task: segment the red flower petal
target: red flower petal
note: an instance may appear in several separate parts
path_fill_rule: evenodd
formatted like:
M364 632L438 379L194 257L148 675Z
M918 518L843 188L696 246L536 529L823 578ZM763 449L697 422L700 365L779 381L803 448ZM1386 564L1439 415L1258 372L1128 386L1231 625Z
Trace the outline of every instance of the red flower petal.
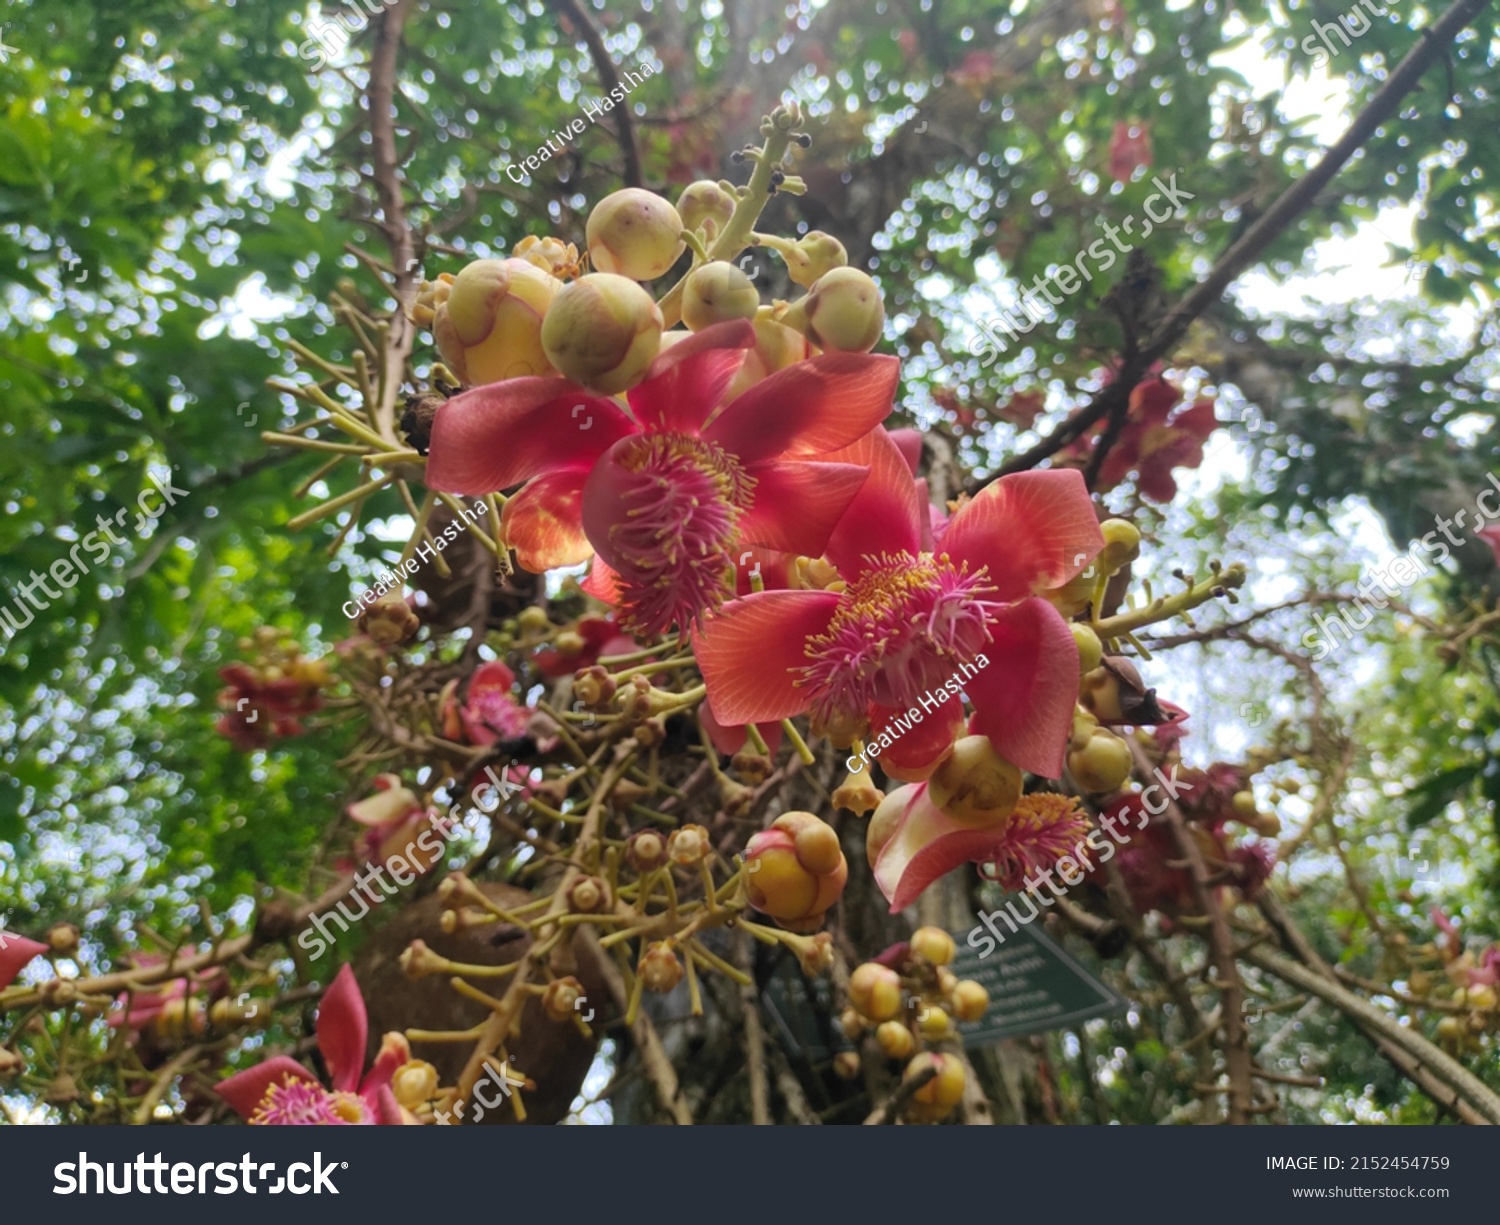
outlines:
M502 512L502 533L505 543L516 551L518 565L533 574L556 567L574 565L587 560L594 552L582 528L581 511L582 491L589 469L575 468L539 476L507 500Z
M596 554L589 573L579 585L583 591L604 603L614 606L619 604L621 597L618 574Z
M986 858L997 840L997 827L977 828L962 825L945 815L928 800L926 787L922 786L917 791L892 836L882 849L874 865L874 879L890 903L890 913L896 913L913 903L927 887L940 877L962 864Z
M846 579L853 580L864 568L862 557L884 553L916 554L920 549L922 534L919 491L907 464L889 433L878 428L851 445L824 457L867 467L870 474L829 539L826 555Z
M257 1110L271 1085L280 1083L288 1077L321 1086L317 1079L300 1064L285 1055L277 1055L218 1083L215 1090L241 1118L248 1120Z
M781 461L752 467L748 474L756 480L753 505L740 521L740 534L744 541L768 549L814 557L822 556L831 535L866 481L867 470L855 464L805 461Z
M984 654L990 662L964 683L975 710L971 730L989 737L1000 755L1022 769L1050 778L1060 777L1078 689L1078 652L1071 630L1055 608L1045 600L1032 598L1006 609L988 623L994 639Z
M316 1019L316 1038L328 1070L332 1087L335 1091L355 1091L359 1085L365 1061L367 1038L367 1014L358 985L351 967L346 964L339 972L325 993Z
M20 936L10 932L0 931L0 990L10 985L29 962L47 950L47 945Z
M509 694L513 689L515 682L515 674L509 666L499 659L482 664L471 674L468 687L468 697L471 702L489 691L498 691Z
M1015 600L1062 585L1080 573L1103 546L1103 539L1082 473L1072 468L1018 473L998 479L953 515L942 537L942 551L956 561L967 562L971 568L987 567L990 582L999 589L999 600Z
M919 467L922 453L922 433L915 429L899 429L889 431L889 436L906 462L912 475L915 476Z
M747 350L756 342L754 328L747 319L714 325L675 343L656 358L643 381L626 394L633 414L649 430L697 435L744 362Z
M802 713L809 705L806 693L794 684L798 674L794 670L806 665L805 643L808 636L824 632L841 598L837 593L817 591L779 591L758 593L729 604L719 613L703 619L692 635L694 651L707 688L707 700L714 717L724 726L772 721Z
M784 454L814 455L849 445L878 425L890 412L899 375L899 362L889 355L827 354L797 363L767 377L728 405L703 432L703 437L718 444L750 465Z
M435 417L425 479L429 488L467 495L480 495L514 486L532 477L565 468L587 466L614 443L639 429L618 404L558 378L527 377L481 386L456 396L438 409Z
M699 719L711 742L719 753L726 755L737 754L748 742L747 725L741 724L727 727L717 721L706 703L699 709ZM774 756L780 744L783 734L781 723L777 721L758 724L757 728L766 744L768 751Z

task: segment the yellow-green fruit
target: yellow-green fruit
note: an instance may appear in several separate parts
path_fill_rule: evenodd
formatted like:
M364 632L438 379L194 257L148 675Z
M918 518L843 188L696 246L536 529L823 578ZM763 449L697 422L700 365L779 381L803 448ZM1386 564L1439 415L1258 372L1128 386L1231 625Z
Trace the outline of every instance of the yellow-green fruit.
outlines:
M990 1002L988 992L980 983L972 980L962 980L953 989L951 1000L955 1014L961 1022L972 1022L980 1020L988 1010Z
M560 281L523 259L481 260L467 265L453 280L450 289L434 310L432 330L442 358L465 384L481 385L518 377L552 374L554 363L549 361L542 338L544 319L562 287Z
M1011 814L1022 793L1023 781L1022 772L996 752L987 736L965 736L955 742L952 753L934 773L928 783L928 799L952 819L966 825L981 827L997 824Z
M1074 622L1070 627L1078 650L1080 675L1088 673L1099 666L1103 657L1103 646L1095 631L1087 625Z
M901 1009L901 989L899 976L886 966L873 962L862 963L851 975L848 991L850 1004L865 1018L878 1022L891 1020L899 1014Z
M681 316L689 328L698 331L717 323L740 319L753 319L760 305L758 290L742 270L725 261L712 261L694 269L685 282Z
M1102 793L1117 790L1129 777L1132 761L1128 745L1120 738L1100 729L1083 749L1070 752L1067 759L1068 767L1080 787L1089 792Z
M560 374L578 384L604 394L617 394L639 383L659 351L663 322L661 311L642 287L624 276L595 272L568 284L555 296L542 327L541 339L547 357Z
M901 1060L909 1057L915 1050L915 1039L909 1030L899 1022L893 1020L882 1023L876 1030L876 1039L882 1050L889 1058Z
M911 952L922 958L934 966L945 966L951 963L956 953L956 945L951 935L941 928L933 926L925 926L916 930L910 938L909 945Z
M869 275L854 268L842 267L829 271L815 283L801 304L807 327L807 336L812 343L827 351L848 352L869 352L882 336L885 313L880 289Z
M677 203L677 210L684 227L691 231L705 230L710 238L716 237L732 216L735 206L735 199L717 183L709 180L699 180L688 185L683 191Z
M831 270L847 266L847 251L839 240L825 232L814 230L803 236L791 250L783 253L790 281L804 288L810 287Z
M1111 574L1138 558L1140 553L1141 534L1133 524L1121 519L1108 519L1099 526L1106 544L1098 557L1098 564Z
M641 188L626 188L606 196L591 210L586 229L588 251L593 267L601 272L612 273L638 281L653 280L669 271L684 249L683 222L676 208L665 199Z

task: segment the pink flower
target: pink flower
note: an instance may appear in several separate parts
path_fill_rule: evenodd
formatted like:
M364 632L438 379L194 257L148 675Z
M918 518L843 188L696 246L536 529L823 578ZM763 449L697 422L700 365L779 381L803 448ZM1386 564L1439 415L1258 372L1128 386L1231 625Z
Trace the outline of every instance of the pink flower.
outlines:
M515 675L505 663L497 660L485 663L476 669L469 679L466 703L458 709L459 718L471 744L487 745L502 741L514 741L525 737L532 712L517 701L513 694Z
M1060 776L1078 688L1078 656L1071 630L1053 605L1039 595L1079 575L1104 544L1081 474L1070 470L1029 472L1001 478L956 511L935 547L929 542L924 507L905 459L882 430L828 458L868 467L870 475L831 537L826 555L846 581L845 590L766 591L734 601L694 631L695 650L707 687L707 701L716 720L725 725L778 720L809 711L823 725L868 719L872 705L906 710L958 677L975 708L972 732L989 736L999 754L1023 769L1051 777Z
M219 1083L217 1093L243 1118L254 1125L303 1125L400 1124L405 1120L390 1087L395 1070L412 1058L408 1045L399 1033L386 1034L371 1070L363 1076L368 1025L366 1009L350 966L341 969L324 996L317 1018L317 1043L330 1077L330 1090L300 1064L286 1056L274 1056Z
M865 477L857 465L828 462L822 454L852 443L875 427L890 410L897 378L895 358L862 354L828 354L795 364L761 381L727 404L720 404L756 335L747 320L712 326L677 343L657 357L644 381L626 393L630 409L559 378L518 378L473 389L445 403L436 414L426 478L433 489L479 495L525 483L506 503L501 525L522 566L533 571L580 563L596 552L614 574L624 627L652 638L721 604L732 580L736 547L752 545L817 556Z

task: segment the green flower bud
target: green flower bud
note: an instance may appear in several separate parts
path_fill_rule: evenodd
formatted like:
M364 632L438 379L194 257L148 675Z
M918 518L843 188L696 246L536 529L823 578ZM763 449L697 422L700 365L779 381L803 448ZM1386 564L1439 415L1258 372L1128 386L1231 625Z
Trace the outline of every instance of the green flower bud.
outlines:
M813 285L830 271L847 265L847 251L840 241L825 232L814 230L802 237L791 251L784 253L789 277L795 284L807 288Z
M734 197L714 182L709 180L699 180L688 185L681 194L677 206L677 210L685 228L695 232L702 228L710 238L717 236L732 216L736 203Z
M814 344L827 351L868 352L881 337L885 315L880 289L870 277L857 269L843 267L830 270L816 282L801 305L807 326L807 336Z
M758 290L742 270L724 261L712 261L697 268L689 275L684 288L682 316L688 327L696 331L717 323L740 319L753 319L760 305Z
M640 281L654 280L667 272L684 250L683 223L676 209L662 197L640 188L628 188L610 194L596 205L588 218L586 234L590 258L595 269Z
M618 394L639 382L659 351L664 320L660 310L643 288L621 275L594 272L566 285L557 295L541 328L541 340L546 356L561 374L574 382L604 394Z
M515 258L503 260L481 260L467 265L444 292L434 291L433 333L444 360L467 385L480 385L512 378L553 373L541 344L542 321L562 284L527 261Z

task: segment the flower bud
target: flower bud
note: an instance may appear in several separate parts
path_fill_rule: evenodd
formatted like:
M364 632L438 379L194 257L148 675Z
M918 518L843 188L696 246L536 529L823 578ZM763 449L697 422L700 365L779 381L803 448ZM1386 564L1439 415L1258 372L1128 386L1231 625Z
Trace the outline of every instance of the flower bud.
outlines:
M581 876L572 883L567 894L567 901L570 913L579 914L589 914L609 910L614 903L608 883L601 878L592 876Z
M858 1041L865 1029L865 1023L859 1012L851 1007L844 1010L840 1015L839 1022L841 1030L850 1041Z
M80 931L76 925L64 922L55 925L46 932L45 939L51 953L60 956L71 956L78 951Z
M1259 815L1254 794L1246 789L1234 793L1231 800L1231 808L1235 818L1247 824L1254 825Z
M385 646L399 645L410 641L420 629L421 621L404 598L397 594L378 601L360 613L357 622L358 628L375 642Z
M807 339L801 332L767 316L756 318L754 323L755 343L747 352L742 366L725 393L725 402L729 402L768 376L809 357L811 353Z
M536 605L529 605L517 615L516 622L519 629L526 633L539 634L550 629L551 623L546 610Z
M868 862L873 865L889 840L893 837L908 807L921 791L919 785L905 785L888 794L879 804L870 819L867 829L866 845Z
M529 234L516 244L512 252L513 257L524 260L539 269L560 280L571 279L579 274L579 256L576 246L551 236L540 238Z
M672 832L668 838L667 853L670 859L679 866L690 867L696 865L708 856L712 849L707 829L700 824L688 824Z
M747 275L740 269L726 261L711 261L696 268L686 279L682 304L682 319L691 330L698 331L718 323L741 319L753 319L760 305L759 293Z
M1069 748L1076 751L1080 751L1086 747L1098 729L1098 721L1093 715L1080 709L1075 709L1069 743Z
M573 691L574 697L588 707L597 709L604 706L612 699L617 688L617 684L606 669L597 664L585 669L580 669L575 677Z
M928 784L928 799L952 819L966 825L984 827L999 824L1011 813L1022 793L1023 781L1021 771L997 753L987 736L965 736L955 743L953 753L935 772Z
M432 329L437 311L445 305L449 299L456 279L454 274L445 271L434 281L422 281L409 316L421 328Z
M553 646L557 653L564 659L572 659L577 657L584 649L587 644L581 635L571 630L565 630L556 635L553 642Z
M391 1090L399 1105L409 1110L414 1110L434 1097L439 1084L439 1074L432 1064L422 1060L411 1060L397 1068L392 1076Z
M951 970L946 967L938 967L936 975L937 979L938 993L944 998L948 998L956 987L958 980Z
M610 194L596 204L587 220L586 237L591 265L600 272L614 274L636 281L654 280L668 272L686 247L683 238L684 223L676 208L665 199L641 188L626 188Z
M834 961L834 953L831 934L825 931L819 933L797 945L796 950L802 972L808 977L817 977L828 972L832 968Z
M1275 812L1269 813L1258 813L1256 818L1251 824L1252 828L1263 837L1272 838L1279 837L1282 831L1282 822Z
M565 976L548 984L541 998L543 1007L550 1019L559 1022L563 1022L578 1014L575 1006L578 1000L585 998L582 983L575 976Z
M1067 757L1067 765L1075 780L1083 790L1096 793L1112 792L1120 788L1130 776L1132 760L1128 745L1119 737L1101 729L1094 733L1084 749L1071 751Z
M841 1079L852 1081L859 1077L861 1069L861 1063L859 1055L852 1051L841 1051L836 1054L833 1061L833 1071Z
M839 787L832 792L831 800L834 807L852 812L857 816L863 816L875 810L884 798L884 794L874 785L869 769L863 769L857 773L851 773Z
M974 1022L982 1019L988 1010L990 1001L987 990L978 982L971 980L962 980L956 984L951 994L951 1001L955 1015L960 1022Z
M225 1031L240 1028L258 1019L264 1024L269 1023L271 1008L268 1001L251 999L239 1000L221 999L213 1002L209 1009L209 1020L215 1029Z
M868 352L881 338L885 315L880 289L868 275L858 269L844 267L831 270L818 280L800 305L807 326L806 335L811 342L824 350L842 352Z
M541 342L547 358L566 379L609 396L626 390L640 381L659 351L663 320L661 311L644 289L628 278L607 273L592 273L566 285L554 299L541 328Z
M626 842L625 854L627 862L638 872L646 873L661 867L667 860L667 840L660 832L650 829L636 831Z
M780 925L794 931L812 931L821 925L825 912L840 898L847 880L847 863L833 829L811 813L795 812L780 815L770 828L750 838L745 851L747 890L752 907L772 916Z
M637 967L637 973L645 989L659 993L667 993L674 989L683 977L684 968L675 951L666 941L657 941L646 946Z
M444 360L465 384L480 385L518 377L553 373L542 345L542 323L561 286L558 280L523 259L474 261L458 273L445 297L435 309L432 332Z
M952 1022L946 1010L937 1005L926 1005L919 1010L918 1027L923 1037L930 1041L940 1041L952 1036Z
M876 1039L882 1050L890 1059L905 1060L915 1051L916 1041L908 1028L898 1021L890 1020L879 1025L876 1031Z
M677 211L684 228L694 232L703 229L710 239L717 237L732 216L735 208L735 199L715 182L708 180L698 180L688 185L683 191L677 203Z
M755 750L748 743L731 757L731 767L739 778L751 786L758 786L766 780L773 771L774 763L770 757Z
M790 281L806 289L812 286L832 270L845 267L848 261L846 248L838 239L822 231L814 230L806 234L789 250L782 252Z
M908 1111L909 1118L917 1122L936 1122L950 1113L962 1099L966 1081L963 1063L956 1056L922 1052L909 1063L903 1075L903 1080L909 1080L931 1068L936 1068L937 1074L913 1094Z
M1140 556L1141 533L1134 525L1123 519L1113 518L1101 523L1100 530L1106 543L1095 563L1107 573L1113 574Z
M1099 666L1103 656L1103 646L1096 632L1087 625L1073 622L1070 626L1078 651L1080 675L1090 672Z
M916 930L912 935L909 942L910 951L936 967L946 966L951 963L956 953L956 945L951 935L941 928L934 926L925 926Z
M414 939L398 958L399 965L406 978L414 980L448 972L450 962L432 950L420 939Z
M27 1069L24 1058L17 1052L4 1048L0 1048L0 1081L15 1077Z
M895 971L877 962L866 962L857 967L850 977L848 995L851 1006L869 1020L878 1022L891 1020L901 1013L901 982Z
M837 749L844 750L852 747L854 740L863 738L868 732L870 728L869 720L865 716L835 712L825 720L815 715L811 720L812 735L827 738Z

